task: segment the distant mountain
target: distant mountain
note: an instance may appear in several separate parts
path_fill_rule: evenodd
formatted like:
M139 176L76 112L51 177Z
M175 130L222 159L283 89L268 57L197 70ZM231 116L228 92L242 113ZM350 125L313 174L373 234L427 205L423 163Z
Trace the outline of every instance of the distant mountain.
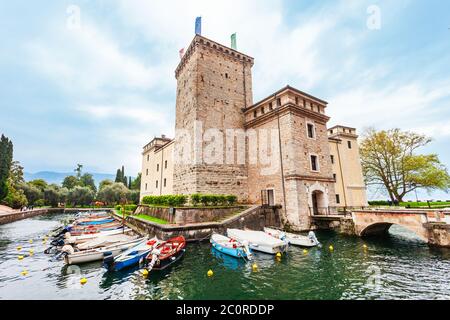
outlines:
M25 181L31 181L37 179L42 179L51 184L53 183L60 184L62 183L65 177L76 174L74 173L63 173L47 171L41 171L43 172L31 173L24 172L24 177ZM103 180L108 179L115 181L115 174L92 173L88 172L93 175L93 177L97 185Z

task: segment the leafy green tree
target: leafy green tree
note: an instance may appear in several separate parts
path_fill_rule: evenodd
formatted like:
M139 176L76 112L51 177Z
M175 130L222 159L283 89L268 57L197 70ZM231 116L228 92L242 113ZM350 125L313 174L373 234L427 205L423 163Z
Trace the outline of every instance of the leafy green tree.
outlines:
M48 186L47 182L45 180L41 179L35 179L37 180L30 181L28 184L36 187L43 192Z
M80 178L80 185L83 186L91 188L91 190L95 193L97 192L97 188L92 174L84 173Z
M447 191L450 186L450 177L445 166L439 160L437 154L417 154L416 150L427 145L431 142L431 139L425 136L411 132L404 132L399 129L395 129L379 131L370 128L364 135L360 147L361 158L364 176L367 184L372 185L379 186L385 189L392 201L397 201L402 202L405 195L417 189L424 189L429 192L435 190L442 190Z
M18 209L28 204L28 202L23 190L19 189L16 188L11 178L9 178L7 183L8 193L5 199L4 200L8 206L14 208L14 209Z
M117 169L116 175L115 182L118 183L123 181L122 176L121 169Z
M104 179L106 180L102 180L100 183L99 187L99 191L103 189L105 187L113 184L114 183L113 181L109 179Z
M78 178L74 176L67 176L63 181L62 186L70 190L76 187L76 186L80 186L80 182Z
M13 161L11 165L10 173L10 177L12 182L16 189L17 188L18 188L20 184L24 183L25 181L24 179L23 168L18 161Z
M95 195L94 191L90 188L89 187L75 186L73 189L69 190L68 196L67 198L67 202L76 206L77 205L90 205L93 201L95 197Z
M100 190L97 197L98 199L99 200L108 204L112 204L123 203L129 201L131 197L131 195L130 191L123 183L119 182L120 183L115 183L106 186Z
M0 141L0 202L8 195L8 180L10 173L13 157L13 145L11 141L6 137L2 134Z
M43 199L44 197L44 192L40 189L34 185L30 183L21 183L19 187L24 193L27 199L29 205L35 205L37 201Z
M129 189L136 190L140 190L141 186L141 178L142 174L140 172L134 180L133 180L131 184L131 188Z
M76 176L79 181L80 179L82 174L82 170L83 166L82 164L77 164L77 168L73 170L76 172Z
M48 186L47 187L44 191L44 200L46 205L54 207L58 207L59 204L61 199L60 194L60 187L54 184Z

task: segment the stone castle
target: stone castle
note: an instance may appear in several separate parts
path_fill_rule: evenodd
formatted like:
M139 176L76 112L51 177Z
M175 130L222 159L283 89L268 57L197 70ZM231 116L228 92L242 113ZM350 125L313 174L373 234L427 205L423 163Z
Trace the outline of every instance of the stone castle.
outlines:
M300 230L309 229L312 215L333 213L340 207L363 207L367 205L366 192L360 162L356 129L340 125L328 129L327 124L330 119L326 114L327 102L290 86L285 87L257 103L253 103L252 76L253 58L202 36L196 35L175 71L177 82L176 115L176 137L170 140L164 136L153 139L143 150L141 196L154 195L204 193L213 194L233 194L238 196L240 202L251 204L278 205L282 207L282 220L294 229Z

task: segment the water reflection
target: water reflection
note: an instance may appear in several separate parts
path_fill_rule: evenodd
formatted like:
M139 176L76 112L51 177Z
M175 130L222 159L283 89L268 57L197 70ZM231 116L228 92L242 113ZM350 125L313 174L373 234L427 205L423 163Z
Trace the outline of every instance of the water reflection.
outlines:
M268 299L450 299L450 293L450 250L429 247L405 229L393 226L386 237L359 238L340 235L333 232L316 232L324 247L310 249L305 253L302 248L291 247L288 253L278 260L273 256L255 252L251 263L231 257L212 249L209 243L189 243L184 258L167 270L151 272L147 278L143 277L138 266L121 272L107 272L100 262L70 267L64 266L63 261L53 261L50 256L43 254L46 245L41 242L44 236L60 225L59 221L65 218L64 214L28 219L0 227L0 299L7 299ZM79 280L84 276L89 281L83 286ZM208 277L206 273L210 269L214 271L214 277ZM251 268L254 262L258 267L256 271ZM25 277L20 273L24 270L29 271ZM18 260L18 255L24 255L24 260ZM29 254L30 249L34 249L34 256ZM328 250L330 245L334 247L333 251ZM23 247L19 252L17 246Z

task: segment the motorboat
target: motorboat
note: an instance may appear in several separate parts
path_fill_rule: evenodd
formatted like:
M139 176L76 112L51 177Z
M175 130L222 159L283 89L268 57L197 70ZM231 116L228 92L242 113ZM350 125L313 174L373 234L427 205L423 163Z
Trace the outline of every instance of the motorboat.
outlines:
M303 247L314 247L320 244L315 235L313 231L310 232L308 236L301 235L290 233L275 229L265 227L267 228L264 228L265 233L276 238L284 240L287 240L291 245Z
M252 257L251 251L249 247L249 243L246 241L241 242L231 238L218 234L212 234L210 241L213 248L218 251L233 257L246 259L251 260L251 255Z
M227 229L227 236L236 240L242 243L245 241L247 242L250 249L256 251L272 254L282 253L287 251L289 246L288 242L279 239L271 236L262 231L245 230L233 229Z

